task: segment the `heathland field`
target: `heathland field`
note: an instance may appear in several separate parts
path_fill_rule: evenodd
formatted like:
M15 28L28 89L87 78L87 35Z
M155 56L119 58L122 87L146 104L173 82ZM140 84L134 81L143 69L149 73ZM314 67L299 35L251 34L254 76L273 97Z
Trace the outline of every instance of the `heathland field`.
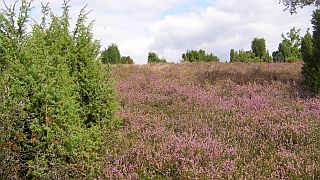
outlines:
M301 84L301 70L302 62L290 64L285 63L263 64L187 63L175 64L126 65L114 68L112 72L112 77L115 82L119 108L116 116L123 122L117 142L108 152L104 170L107 176L121 179L138 178L210 179L214 178L274 179L316 179L320 177L320 145L319 141L320 107L320 98L308 93Z

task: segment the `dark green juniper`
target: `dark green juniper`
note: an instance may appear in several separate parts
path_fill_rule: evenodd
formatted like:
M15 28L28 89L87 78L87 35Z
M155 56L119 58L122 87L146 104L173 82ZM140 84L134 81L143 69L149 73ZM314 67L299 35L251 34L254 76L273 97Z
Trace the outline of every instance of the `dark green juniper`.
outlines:
M116 108L114 86L106 76L105 72L97 58L99 54L100 43L94 39L91 30L92 24L86 25L85 21L87 14L84 9L81 10L74 30L70 32L68 0L63 2L63 16L54 15L48 5L42 5L42 22L38 24L32 24L31 32L27 32L27 24L32 23L29 14L31 10L31 1L21 0L10 6L5 4L5 9L0 14L0 126L0 179L16 178L31 179L93 178L100 174L107 146L107 139L112 139L113 128L117 123L114 114Z

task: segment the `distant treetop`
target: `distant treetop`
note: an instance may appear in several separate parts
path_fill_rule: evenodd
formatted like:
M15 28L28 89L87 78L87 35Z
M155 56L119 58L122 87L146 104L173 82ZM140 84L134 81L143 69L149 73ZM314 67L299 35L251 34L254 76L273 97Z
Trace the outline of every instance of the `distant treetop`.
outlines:
M231 49L230 54L230 62L238 62L249 63L268 62L272 62L272 58L269 53L269 52L266 48L266 42L264 38L254 38L252 42L251 43L251 49L250 51L246 51L242 50L236 51L233 49Z
M213 53L207 54L206 53L204 50L200 49L199 51L195 50L187 51L187 52L182 54L183 61L196 62L202 61L207 62L218 62L220 59L215 55Z
M109 63L110 64L119 64L121 59L121 55L117 45L113 43L114 44L109 45L108 48L103 51L102 50L101 57L101 62L105 64Z
M164 58L159 59L161 58L159 58L157 53L153 52L149 52L148 55L148 63L167 63L166 59Z

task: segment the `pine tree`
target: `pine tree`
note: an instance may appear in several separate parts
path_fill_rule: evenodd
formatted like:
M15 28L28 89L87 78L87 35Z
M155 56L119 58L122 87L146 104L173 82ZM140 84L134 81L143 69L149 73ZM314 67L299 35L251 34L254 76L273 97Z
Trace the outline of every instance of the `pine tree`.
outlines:
M308 32L303 39L302 44L302 53L304 64L303 68L302 69L302 73L305 79L304 82L310 87L313 92L318 93L320 92L320 10L318 9L314 11L312 20L313 28L313 35L312 39L311 36Z
M230 54L230 62L234 62L235 60L235 50L233 49L231 49Z
M305 63L308 64L312 62L312 58L314 57L312 57L313 53L312 55L313 47L313 40L312 35L308 32L307 32L302 40L302 46L301 44L302 53L302 57Z

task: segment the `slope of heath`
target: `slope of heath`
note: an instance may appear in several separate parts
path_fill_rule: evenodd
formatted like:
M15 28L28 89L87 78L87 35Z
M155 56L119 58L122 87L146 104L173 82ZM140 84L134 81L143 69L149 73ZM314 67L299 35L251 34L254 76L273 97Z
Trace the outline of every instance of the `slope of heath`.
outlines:
M237 178L252 179L289 178L316 179L320 177L320 147L319 143L320 97L310 95L300 83L301 79L300 71L302 63L251 64L197 63L167 64L135 65L116 67L111 74L116 84L119 107L117 115L123 122L123 126L119 135L119 141L108 154L108 160L105 164L105 175L111 178L129 179L144 178L154 178L165 179L169 178L188 179Z

